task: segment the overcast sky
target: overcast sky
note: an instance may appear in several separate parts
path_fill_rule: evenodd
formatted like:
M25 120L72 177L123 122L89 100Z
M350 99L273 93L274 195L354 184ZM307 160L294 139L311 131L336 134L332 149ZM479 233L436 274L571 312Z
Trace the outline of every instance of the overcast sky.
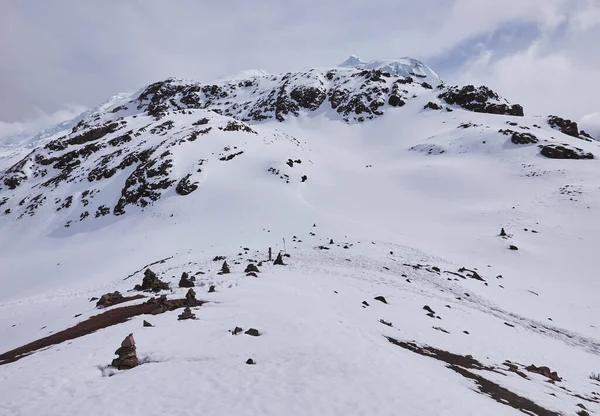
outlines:
M259 68L275 73L313 66L335 66L353 53L365 60L410 56L424 61L451 84L486 84L512 102L523 104L527 114L556 114L579 121L600 133L599 75L600 71L600 0L335 0L254 0L205 1L199 0L111 0L93 1L71 0L0 0L0 136L38 129L67 118L120 92L134 91L151 82L173 76L196 79L204 83L248 68Z

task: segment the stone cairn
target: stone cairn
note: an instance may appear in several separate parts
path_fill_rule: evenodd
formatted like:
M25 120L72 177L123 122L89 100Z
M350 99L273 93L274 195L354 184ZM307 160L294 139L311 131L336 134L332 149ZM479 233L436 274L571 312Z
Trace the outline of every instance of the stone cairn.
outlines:
M136 353L135 341L133 337L133 334L129 334L121 343L121 347L116 350L115 353L119 357L114 359L110 365L120 370L125 369L130 369L136 367L139 363L137 358Z

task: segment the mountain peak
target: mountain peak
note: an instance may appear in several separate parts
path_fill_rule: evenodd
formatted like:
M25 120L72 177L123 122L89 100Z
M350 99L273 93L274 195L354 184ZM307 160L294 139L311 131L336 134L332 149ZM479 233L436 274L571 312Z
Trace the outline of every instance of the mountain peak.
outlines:
M356 55L353 54L338 66L343 67L362 69L378 69L389 73L394 76L416 77L433 85L440 85L442 81L438 74L421 61L410 57L406 57L395 59L381 59L370 61L364 61Z

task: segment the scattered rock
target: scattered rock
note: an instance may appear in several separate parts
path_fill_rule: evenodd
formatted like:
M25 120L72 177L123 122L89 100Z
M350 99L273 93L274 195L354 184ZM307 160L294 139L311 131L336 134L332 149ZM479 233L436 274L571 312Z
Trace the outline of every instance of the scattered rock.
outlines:
M242 332L244 330L240 327L238 327L236 326L232 332L231 330L232 335L237 335L237 334Z
M501 230L499 236L504 237L508 236L507 235L504 228L501 228Z
M119 357L112 360L111 366L116 368L120 370L125 369L130 369L136 367L139 363L137 358L136 353L135 341L133 337L133 334L129 334L121 343L121 347L116 350L115 353Z
M246 362L246 364L250 365L254 365L257 363L251 358L249 358Z
M144 291L149 291L158 292L162 290L169 290L169 284L160 280L155 273L150 270L151 269L146 269L142 283L142 285L136 285L133 290Z
M387 326L392 327L393 327L392 323L384 320L382 319L380 319L379 322Z
M282 254L280 253L278 253L277 257L274 262L273 264L276 265L286 265L283 262Z
M143 327L153 327L153 325L147 321L145 320L143 320Z
M261 334L258 330L254 328L249 328L245 333L245 334L257 337L261 335Z
M189 273L184 272L183 273L179 282L179 287L182 288L190 288L195 286L194 282L191 280L188 274Z
M221 269L220 274L228 274L230 273L230 269L229 266L225 260L224 262Z
M533 364L525 368L527 369L525 370L542 375L554 381L562 381L562 379L558 376L557 372L552 372L550 368L545 366L538 367Z
M178 320L182 320L195 319L196 317L192 312L190 308L189 307L185 307L184 312L183 310L182 314L178 315Z
M215 291L215 286L213 285L212 284L209 288L208 293L214 293Z
M387 302L385 298L385 297L382 296L378 296L374 298L374 299L379 301L385 304L387 304Z
M518 250L518 247L514 245L511 245L510 244L509 249L514 251Z
M427 305L426 305L422 308L431 314L435 314L435 312Z
M253 272L250 272L246 274L246 276L251 277L258 277L258 275L257 274Z
M363 300L362 305L367 306L369 306L368 302L364 301Z
M217 256L213 258L213 261L221 261L226 259L226 257L224 256Z

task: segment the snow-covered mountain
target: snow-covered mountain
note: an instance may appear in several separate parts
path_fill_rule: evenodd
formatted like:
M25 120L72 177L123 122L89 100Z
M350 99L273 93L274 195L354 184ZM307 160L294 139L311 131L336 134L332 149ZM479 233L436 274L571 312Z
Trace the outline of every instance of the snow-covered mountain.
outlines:
M600 372L599 293L595 256L600 240L598 166L599 144L572 122L556 116L533 117L486 86L448 86L426 65L411 58L365 62L353 56L339 66L274 75L255 69L208 84L172 78L149 85L133 94L120 94L71 121L15 145L0 147L0 257L2 266L0 311L0 415L55 414L212 414L216 415L453 414L592 414L600 412L600 382L589 375ZM109 368L115 350L127 334L134 333L140 365L128 371ZM185 305L192 307L196 320L176 320ZM126 297L107 303L93 299L117 291ZM268 249L283 256L284 266L268 260ZM153 288L166 299L133 288L146 280L138 289ZM150 286L155 275L171 287ZM192 285L198 302L185 297ZM232 273L223 273L224 260Z

